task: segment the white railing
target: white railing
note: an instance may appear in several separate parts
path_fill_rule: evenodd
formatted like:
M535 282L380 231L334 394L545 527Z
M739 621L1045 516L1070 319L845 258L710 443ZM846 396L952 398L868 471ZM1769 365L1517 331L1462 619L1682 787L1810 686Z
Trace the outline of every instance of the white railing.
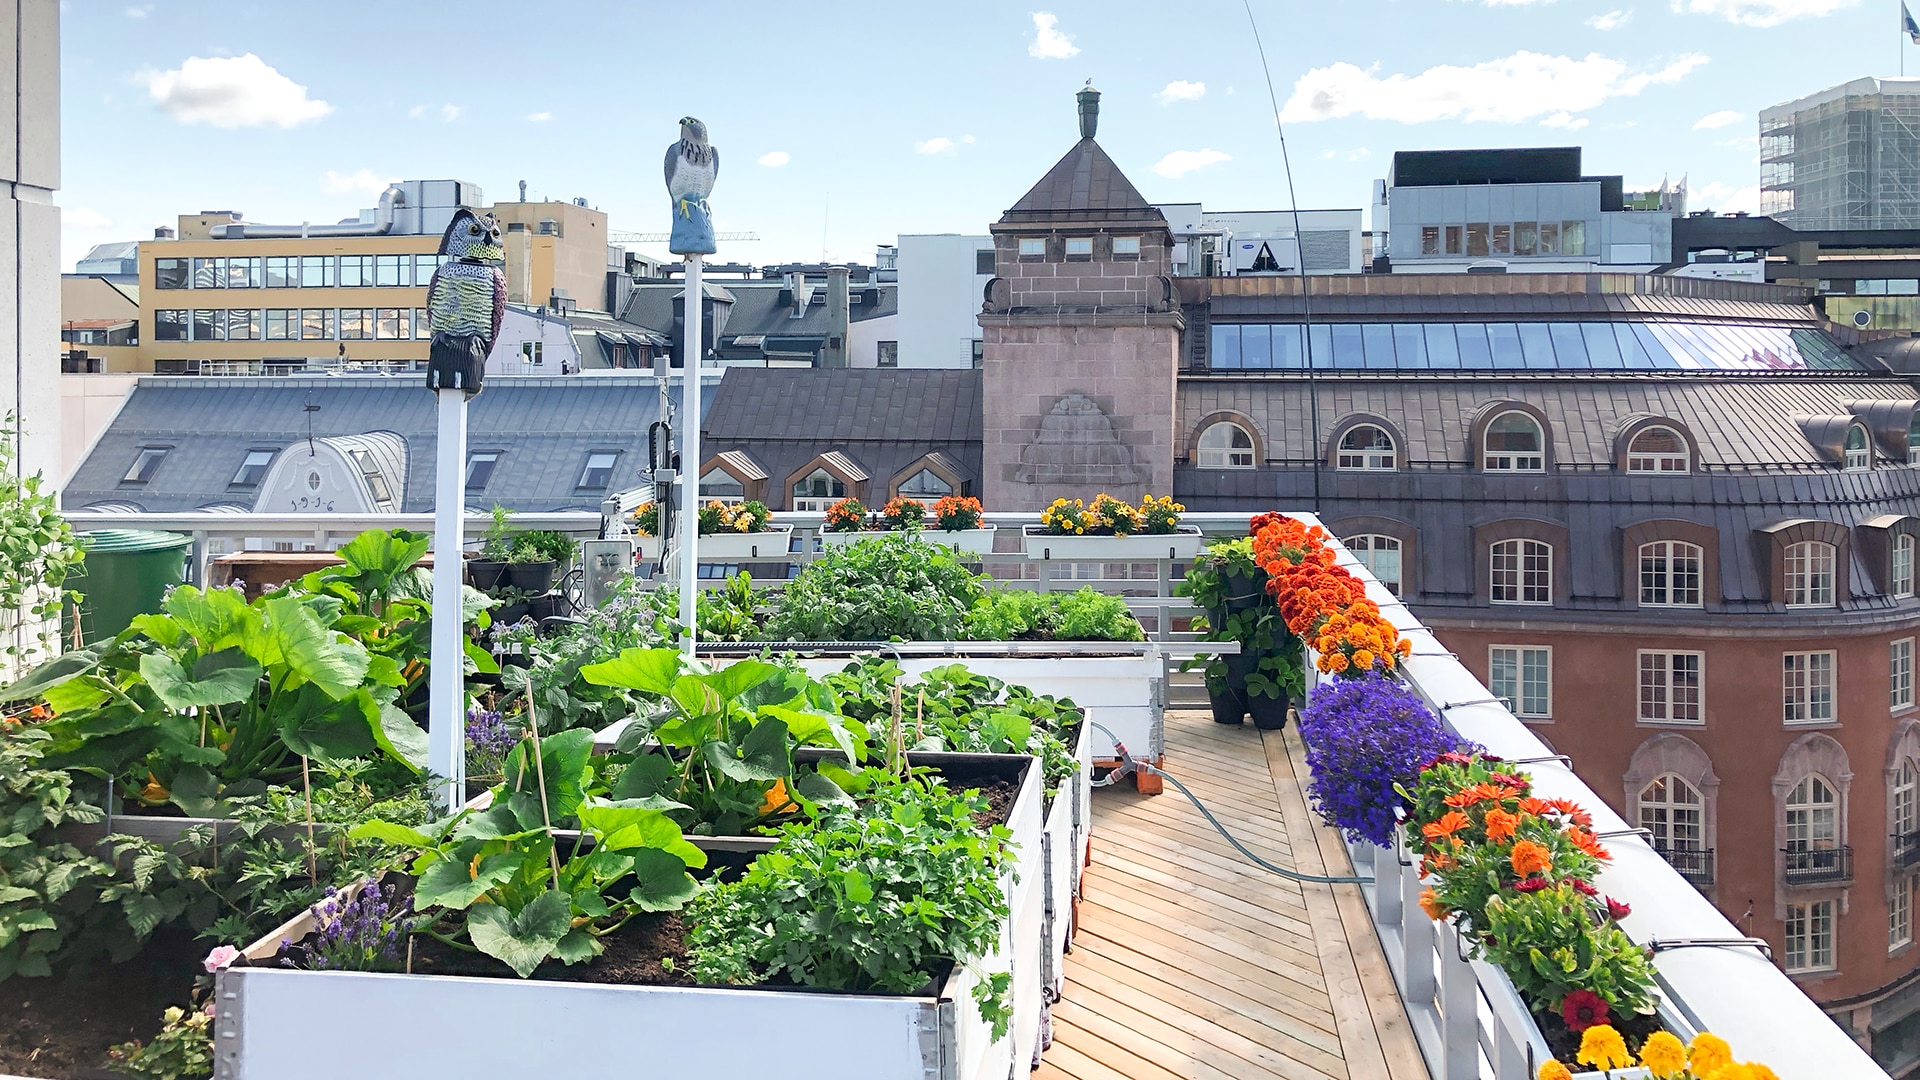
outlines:
M1612 858L1595 883L1604 893L1627 902L1633 911L1622 927L1636 943L1651 948L1664 1002L1676 1025L1725 1037L1738 1059L1766 1063L1784 1080L1885 1080L1887 1073L1782 972L1753 940L1739 930L1573 771L1572 765L1517 719L1444 645L1345 548L1335 544L1340 565L1367 582L1369 595L1415 650L1402 669L1407 682L1455 734L1510 762L1523 763L1541 797L1570 799L1588 808ZM1348 845L1358 872L1377 876L1364 893L1419 1043L1435 1080L1532 1080L1547 1054L1509 980L1482 961L1465 958L1466 946L1451 925L1435 924L1417 904L1421 885L1410 855L1362 843Z

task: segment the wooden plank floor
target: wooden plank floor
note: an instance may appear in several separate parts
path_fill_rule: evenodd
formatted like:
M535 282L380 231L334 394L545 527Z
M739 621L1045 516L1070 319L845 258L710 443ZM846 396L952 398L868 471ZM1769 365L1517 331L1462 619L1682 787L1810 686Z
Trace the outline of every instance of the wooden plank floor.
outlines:
M1232 849L1171 783L1160 796L1139 796L1128 785L1096 791L1092 852L1061 1001L1053 1011L1053 1042L1034 1076L1043 1080L1258 1080L1427 1080L1427 1074L1356 886L1302 885L1256 867ZM1206 712L1168 712L1166 770L1186 783L1240 840L1266 860L1307 874L1344 875L1352 871L1337 837L1311 818L1301 790L1306 773L1297 736L1213 724Z

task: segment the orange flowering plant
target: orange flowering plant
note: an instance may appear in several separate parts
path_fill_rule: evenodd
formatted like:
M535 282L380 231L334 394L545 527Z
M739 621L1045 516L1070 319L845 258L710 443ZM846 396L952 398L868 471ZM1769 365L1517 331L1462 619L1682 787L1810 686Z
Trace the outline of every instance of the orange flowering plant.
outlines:
M1360 579L1337 564L1325 530L1278 514L1262 514L1253 520L1254 559L1268 573L1269 583L1289 630L1307 642L1315 651L1320 672L1353 679L1375 670L1391 673L1412 648L1366 595Z
M825 532L857 532L866 528L868 513L867 508L860 500L852 498L843 498L830 506L826 511L822 527Z
M949 495L937 500L932 509L936 528L943 531L958 531L978 529L982 525L983 505L976 497Z

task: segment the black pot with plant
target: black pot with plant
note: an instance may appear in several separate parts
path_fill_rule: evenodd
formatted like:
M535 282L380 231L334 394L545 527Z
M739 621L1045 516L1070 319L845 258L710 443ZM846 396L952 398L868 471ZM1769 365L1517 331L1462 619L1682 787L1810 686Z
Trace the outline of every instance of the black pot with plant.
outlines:
M485 558L484 555L467 560L466 565L469 582L474 588L483 592L491 593L500 586L508 564L503 560Z
M1250 713L1260 729L1282 728L1293 698L1304 697L1303 655L1298 638L1287 631L1276 604L1266 588L1267 576L1253 559L1251 538L1213 540L1174 591L1190 599L1206 613L1193 621L1202 641L1236 642L1240 652L1199 656L1183 665L1182 670L1203 669L1216 722L1238 724Z

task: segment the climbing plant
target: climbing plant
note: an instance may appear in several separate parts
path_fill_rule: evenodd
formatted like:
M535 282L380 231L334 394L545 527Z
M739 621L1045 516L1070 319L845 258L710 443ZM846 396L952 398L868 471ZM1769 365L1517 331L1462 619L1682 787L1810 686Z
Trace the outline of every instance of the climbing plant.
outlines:
M15 417L10 413L0 425L0 626L7 625L8 614L37 628L37 643L23 646L17 638L8 642L4 653L16 663L57 651L62 609L70 595L77 602L78 594L70 594L65 585L84 557L69 523L58 512L55 496L44 489L44 477L38 473L28 476L17 475L15 455Z

